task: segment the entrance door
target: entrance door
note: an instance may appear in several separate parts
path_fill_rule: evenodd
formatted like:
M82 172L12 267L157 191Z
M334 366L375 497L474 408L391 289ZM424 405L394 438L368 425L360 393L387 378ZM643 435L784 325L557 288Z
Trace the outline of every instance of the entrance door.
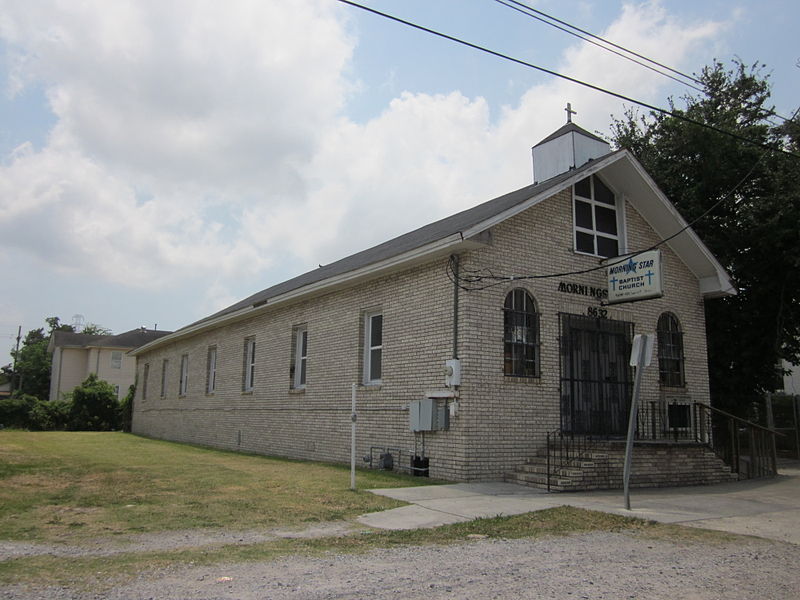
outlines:
M561 313L560 319L561 387L561 429L565 432L598 436L622 436L626 432L632 389L632 368L628 365L634 325L628 322Z

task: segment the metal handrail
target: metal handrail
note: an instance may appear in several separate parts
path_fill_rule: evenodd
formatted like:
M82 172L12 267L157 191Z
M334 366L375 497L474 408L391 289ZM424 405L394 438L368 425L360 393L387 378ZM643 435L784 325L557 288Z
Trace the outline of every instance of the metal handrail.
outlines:
M663 414L657 412L653 406L641 412L640 421L637 431L637 441L651 440L664 442L701 444L713 450L741 479L777 475L777 455L773 441L776 435L784 436L781 432L757 424L702 402L693 401L688 425L679 430L665 421ZM546 474L547 490L550 491L553 473L566 466L571 461L588 457L598 445L596 438L588 435L574 434L558 429L547 433L546 464Z

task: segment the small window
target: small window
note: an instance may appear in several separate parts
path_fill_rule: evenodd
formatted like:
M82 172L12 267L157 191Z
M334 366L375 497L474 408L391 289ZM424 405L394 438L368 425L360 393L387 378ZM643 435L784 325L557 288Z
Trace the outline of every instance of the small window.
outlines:
M307 365L308 337L307 326L299 326L295 328L293 344L293 358L291 368L292 387L295 389L304 389L306 385Z
M123 353L120 351L112 351L111 356L111 368L117 369L121 369L123 357Z
M657 325L657 331L660 385L668 387L681 387L685 386L684 369L683 335L677 318L672 313L663 313L659 318Z
M574 233L575 250L583 253L606 257L619 256L620 249L619 215L614 194L596 175L592 175L574 184Z
M246 338L244 344L244 359L243 382L243 392L252 392L254 388L255 368L255 357L256 345L255 338Z
M149 377L149 371L150 367L149 363L145 363L143 367L142 386L142 400L146 400L147 398L148 381Z
M216 387L216 374L217 352L216 346L212 346L208 348L207 359L207 363L206 394L214 394Z
M161 386L160 395L163 399L167 394L167 387L168 381L167 376L168 372L169 360L165 358L162 362L162 369Z
M179 385L179 396L185 396L187 392L188 386L188 380L189 358L188 354L184 354L181 358L181 363Z
M120 385L114 385L114 389L115 397L116 397L118 401L119 399Z
M506 376L535 378L540 376L539 319L533 298L523 289L519 288L513 290L507 294L504 306L504 372Z
M382 377L382 351L383 347L382 338L383 321L381 313L372 312L365 315L364 328L364 362L363 371L365 384L377 384L381 383Z

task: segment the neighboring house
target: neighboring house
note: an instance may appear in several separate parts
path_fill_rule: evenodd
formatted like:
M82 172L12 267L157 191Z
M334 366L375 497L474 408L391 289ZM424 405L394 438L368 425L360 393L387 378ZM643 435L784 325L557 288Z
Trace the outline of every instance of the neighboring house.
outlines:
M783 393L790 395L800 395L800 366L792 365L786 361L782 361L782 368L787 372L783 376Z
M0 384L0 398L6 398L10 396L11 392L11 381L7 381Z
M648 248L687 225L635 158L626 150L611 152L607 143L570 122L533 148L535 181L530 185L267 289L136 350L139 375L132 431L153 437L287 457L346 462L350 457L351 383L357 383L357 456L392 454L396 466L428 468L431 476L454 480L495 480L522 466L551 439L617 439L625 433L634 375L628 364L633 333L658 332L655 365L645 371L641 398L648 409L638 431L639 438L693 431L696 401L709 402L704 300L736 293L725 271L690 228L662 246L664 296L634 303L607 305L608 283L603 260ZM690 483L716 480L694 462L675 482ZM648 468L656 472L670 459L660 455Z
M52 355L51 372L50 400L59 399L79 385L92 373L114 386L118 398L126 394L130 385L134 384L136 375L136 359L126 353L131 350L166 335L171 332L151 330L140 328L117 335L91 335L62 331L53 331L47 350Z

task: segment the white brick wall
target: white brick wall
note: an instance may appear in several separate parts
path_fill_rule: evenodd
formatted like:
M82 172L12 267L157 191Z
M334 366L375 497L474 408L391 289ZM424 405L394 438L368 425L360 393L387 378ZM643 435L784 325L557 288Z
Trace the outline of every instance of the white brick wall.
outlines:
M358 457L369 453L370 446L388 446L411 452L423 442L409 430L407 403L443 386L443 365L452 353L453 288L446 275L444 258L360 285L289 305L266 308L255 317L175 342L137 357L140 381L134 411L133 432L149 436L237 450L308 459L345 462L349 460L350 384L361 380L363 313L378 306L383 312L383 374L380 388L358 387ZM455 480L498 479L544 444L546 432L559 426L559 312L583 313L598 300L557 292L559 278L506 283L483 291L460 292L459 353L464 371L458 410L449 430L424 434L425 454L430 458L431 476ZM597 266L599 259L573 253L571 193L567 190L492 228L492 246L461 254L463 268L490 268L494 273L522 275L569 271ZM637 333L654 332L658 316L667 309L678 316L684 331L687 387L680 391L695 400L708 400L704 312L697 280L669 249L664 249L666 294L660 299L608 308L611 317L635 322ZM521 380L503 376L503 302L507 292L521 285L533 295L540 311L542 364L540 380ZM309 332L306 390L291 390L290 371L293 326L306 323ZM629 247L637 249L651 245L657 237L630 205L626 210ZM253 393L242 393L243 343L248 336L255 336L257 366ZM217 390L212 396L205 393L207 348L217 346ZM643 398L660 398L657 363L645 372ZM605 288L604 270L560 279ZM178 398L180 356L189 353L189 392ZM170 362L167 397L159 398L161 364L165 356ZM141 398L143 364L149 363L148 398Z

